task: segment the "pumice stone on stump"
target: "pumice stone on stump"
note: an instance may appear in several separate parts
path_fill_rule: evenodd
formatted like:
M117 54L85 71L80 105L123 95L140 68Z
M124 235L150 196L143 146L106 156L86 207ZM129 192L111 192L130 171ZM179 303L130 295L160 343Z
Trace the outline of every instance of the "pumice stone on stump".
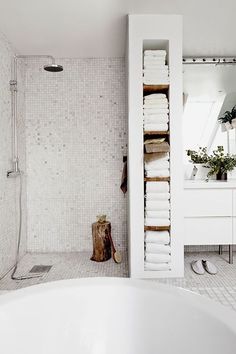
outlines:
M97 222L93 223L92 226L93 249L93 254L91 258L91 260L99 262L108 261L111 257L111 223L106 220L106 215L98 215L97 218Z

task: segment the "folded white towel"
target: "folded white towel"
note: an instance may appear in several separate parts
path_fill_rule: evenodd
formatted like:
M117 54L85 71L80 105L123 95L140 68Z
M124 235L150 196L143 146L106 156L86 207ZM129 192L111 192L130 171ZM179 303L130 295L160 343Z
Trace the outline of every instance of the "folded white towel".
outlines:
M170 200L170 194L169 192L163 193L151 192L153 193L148 192L145 197L147 201L151 200L155 201L156 199L156 201L161 200L159 201L163 200L166 201Z
M146 253L153 253L170 254L171 252L171 247L168 245L161 245L153 243L146 243Z
M150 125L155 124L168 124L169 122L169 118L167 117L162 117L160 118L154 115L150 115L148 116L144 116L143 120L144 124L148 124L146 125L152 124Z
M160 57L166 56L167 53L166 50L160 49L155 49L157 50L151 49L153 50L148 49L144 51L144 55L147 56L162 56Z
M149 80L153 81L155 80L159 82L160 81L170 80L169 79L169 78L168 74L159 74L155 75L149 74L144 74L143 77L144 80Z
M170 219L166 218L167 219L163 218L145 218L145 225L148 226L170 226Z
M148 201L150 200L146 201L146 210L155 211L166 210L170 210L170 202L168 201Z
M144 130L147 131L168 131L168 124L164 123L146 124L145 122L144 126Z
M166 161L169 165L169 153L163 153L163 156L160 152L160 156L156 156L156 158L151 159L144 162L146 167L148 167L149 170L150 168L150 167L155 169L155 167L160 168L166 168L170 166L168 165L167 167Z
M157 75L168 74L169 72L168 67L166 66L159 66L154 69L153 68L149 68L143 69L143 74L146 74L155 75L153 76Z
M170 236L168 231L146 231L145 234L145 241L148 243L163 244L168 245L170 242Z
M145 97L145 101L150 100L156 99L155 100L161 99L165 99L167 98L166 94L160 93L153 93L155 94L150 94L146 96Z
M164 99L154 99L144 100L144 106L149 107L147 106L152 107L154 105L164 104L168 104L168 100L163 98Z
M154 169L146 171L146 176L149 177L168 177L170 176L170 172L169 169L155 170Z
M145 154L144 157L145 162L147 163L157 161L169 161L169 152L161 152L159 153Z
M146 212L145 210L145 217L148 218L163 218L170 219L170 211L168 210L154 211L150 210L152 211L147 210ZM162 194L166 194L164 193L159 193L160 195Z
M145 262L145 263L144 267L146 271L167 271L171 270L171 265L170 261L169 263L155 263Z
M144 107L143 110L144 114L165 114L169 113L169 109L165 107L164 108L160 107Z
M167 68L168 70L168 66L166 65L165 64L165 60L160 60L156 61L150 60L145 60L144 63L143 68L144 66L144 70L149 70L153 71L157 69L158 70L162 69L166 69Z
M171 258L171 256L167 254L156 254L152 253L154 254L149 253L147 254L146 252L146 257L145 257L147 262L154 263L166 263L170 262Z
M169 85L170 82L169 79L163 80L153 80L144 78L143 81L144 84L147 85Z
M151 110L157 110L168 109L169 107L168 103L163 103L151 104L145 103L143 106L144 112L146 111L147 113L151 113ZM164 113L162 112L161 112L162 114ZM167 111L166 113L168 113Z
M148 243L153 243L157 244L168 245L170 242L170 236L168 231L146 231L145 236L145 241Z
M169 161L166 160L162 161L164 160L159 161L158 160L150 162L145 162L145 169L146 171L151 170L156 170L169 169L170 165Z
M148 117L152 118L156 117L157 119L160 118L169 118L169 117L168 113L157 113L147 112L143 112L143 116L144 118L148 118Z
M153 181L155 182L146 182L146 192L157 192L161 193L162 192L164 193L169 192L169 184L170 183L162 181L160 182Z

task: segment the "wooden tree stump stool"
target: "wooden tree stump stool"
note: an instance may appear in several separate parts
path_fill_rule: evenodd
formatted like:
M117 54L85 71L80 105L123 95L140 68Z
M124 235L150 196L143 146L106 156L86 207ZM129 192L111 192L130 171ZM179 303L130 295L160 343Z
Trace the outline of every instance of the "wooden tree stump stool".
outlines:
M111 226L110 222L106 221L104 222L96 222L92 224L93 249L93 254L91 258L91 260L99 262L108 261L111 257L111 244L110 240L111 234Z

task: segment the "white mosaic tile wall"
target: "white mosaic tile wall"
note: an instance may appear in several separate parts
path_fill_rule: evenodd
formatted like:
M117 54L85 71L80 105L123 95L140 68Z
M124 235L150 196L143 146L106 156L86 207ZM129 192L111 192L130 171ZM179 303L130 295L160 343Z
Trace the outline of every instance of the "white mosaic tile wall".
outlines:
M95 221L97 214L106 213L112 223L113 236L118 249L126 249L127 245L126 208L126 201L119 187L123 165L122 157L127 154L126 149L127 133L127 121L125 109L125 68L124 59L114 59L70 59L58 60L64 67L64 71L60 73L46 73L42 68L45 62L41 60L27 61L26 85L26 134L27 156L27 199L28 221L28 250L32 252L41 252L82 251L91 250L91 223Z
M17 196L19 183L19 179L6 179L6 173L11 167L12 142L11 129L11 106L9 84L11 77L11 61L14 54L14 51L4 35L0 34L0 117L1 121L0 126L0 207L0 277L6 273L14 264L15 260L18 221ZM21 151L23 157L25 151L24 124L23 120L24 116L24 92L23 88L24 84L24 77L23 66L19 71L19 80L21 84L19 88L19 143L21 146ZM24 218L23 228L22 249L22 253L24 253L26 248L26 243L25 220ZM23 202L23 208L25 211L25 189L24 187ZM21 166L24 171L25 160L23 158Z

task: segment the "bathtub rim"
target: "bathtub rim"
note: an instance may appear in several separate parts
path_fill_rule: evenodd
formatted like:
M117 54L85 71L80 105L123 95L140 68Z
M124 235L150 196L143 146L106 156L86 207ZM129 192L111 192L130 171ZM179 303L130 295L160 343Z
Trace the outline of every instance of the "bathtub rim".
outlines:
M35 296L40 296L40 294L53 291L68 288L66 289L82 287L87 288L90 286L120 286L131 287L137 289L143 289L153 291L158 291L163 293L167 292L180 297L189 304L224 324L232 331L236 334L236 312L232 309L230 309L212 299L209 299L188 289L183 288L148 280L140 280L128 278L102 277L90 277L86 278L58 280L45 283L38 284L15 290L10 290L5 294L0 294L0 313L1 311L1 306L8 305L24 298Z

